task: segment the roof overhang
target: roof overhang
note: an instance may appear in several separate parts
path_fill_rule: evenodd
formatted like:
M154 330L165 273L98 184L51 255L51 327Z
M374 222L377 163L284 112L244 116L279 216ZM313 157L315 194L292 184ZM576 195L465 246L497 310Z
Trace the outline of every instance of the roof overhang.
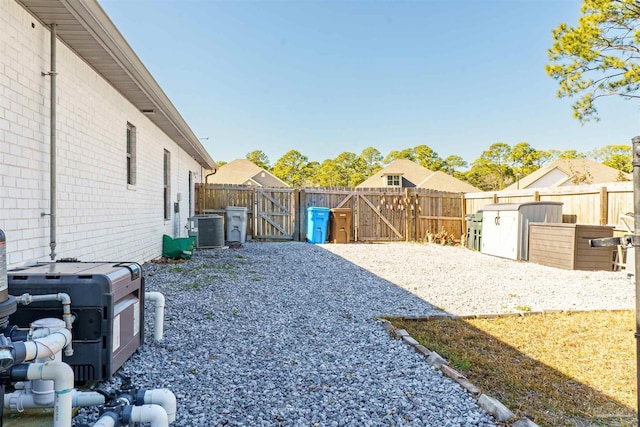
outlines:
M166 95L101 7L95 0L16 0L31 14L46 26L56 24L57 37L77 54L137 108L192 157L205 169L213 169L217 167L214 161Z

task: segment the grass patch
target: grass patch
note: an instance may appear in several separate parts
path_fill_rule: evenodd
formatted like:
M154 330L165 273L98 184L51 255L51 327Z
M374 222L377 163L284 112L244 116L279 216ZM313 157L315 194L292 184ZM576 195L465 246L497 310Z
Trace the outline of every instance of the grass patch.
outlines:
M483 392L498 399L520 417L526 416L542 426L637 426L636 399L635 313L631 311L598 311L581 313L560 313L489 319L458 320L452 319L423 321L390 319L395 327L405 329L424 346L439 353Z

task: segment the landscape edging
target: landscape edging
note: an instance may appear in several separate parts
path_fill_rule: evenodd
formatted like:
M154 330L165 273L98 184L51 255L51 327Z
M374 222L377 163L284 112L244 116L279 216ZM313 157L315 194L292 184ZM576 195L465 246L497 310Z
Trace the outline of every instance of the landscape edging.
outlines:
M400 339L424 357L426 361L436 369L440 370L442 374L450 378L470 394L476 400L477 404L491 415L498 421L503 423L512 420L516 417L508 408L496 399L484 394L480 394L480 389L473 384L462 374L453 368L449 366L448 361L441 356L437 352L432 351L420 344L404 329L395 328L389 320L379 317L377 319L393 339ZM400 317L400 319L407 320L441 320L451 318L455 319L476 318L493 318L497 315L476 315L464 316L442 315L430 315L432 316L411 317L413 316ZM539 427L538 425L526 417L514 421L513 427L520 426Z

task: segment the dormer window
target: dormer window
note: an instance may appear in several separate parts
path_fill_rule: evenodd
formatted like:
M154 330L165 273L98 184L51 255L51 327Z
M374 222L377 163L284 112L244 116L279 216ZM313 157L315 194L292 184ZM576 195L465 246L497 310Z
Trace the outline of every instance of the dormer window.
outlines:
M388 186L399 187L401 183L401 179L400 175L387 175L386 178L386 186Z

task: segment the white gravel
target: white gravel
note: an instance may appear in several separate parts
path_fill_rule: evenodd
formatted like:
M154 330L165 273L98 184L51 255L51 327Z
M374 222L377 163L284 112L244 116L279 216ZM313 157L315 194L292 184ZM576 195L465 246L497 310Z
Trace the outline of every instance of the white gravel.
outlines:
M325 249L414 294L435 306L455 315L503 313L520 311L618 309L634 309L635 282L625 271L581 271L552 268L533 263L516 261L491 256L459 247L405 243L378 244L322 245Z
M153 308L146 307L145 347L124 364L122 371L140 388L170 388L178 398L177 426L495 426L494 422L463 389L430 366L411 347L390 338L374 318L380 315L423 315L440 313L436 306L455 314L504 312L526 307L536 310L559 309L633 308L633 284L623 272L574 272L494 258L460 248L413 244L315 245L291 242L287 243L246 243L242 249L198 251L189 262L174 265L148 264L143 267L148 291L160 291L166 296L165 339L160 343L152 340ZM95 410L82 409L75 422L93 422L98 417ZM106 387L119 384L114 379Z

